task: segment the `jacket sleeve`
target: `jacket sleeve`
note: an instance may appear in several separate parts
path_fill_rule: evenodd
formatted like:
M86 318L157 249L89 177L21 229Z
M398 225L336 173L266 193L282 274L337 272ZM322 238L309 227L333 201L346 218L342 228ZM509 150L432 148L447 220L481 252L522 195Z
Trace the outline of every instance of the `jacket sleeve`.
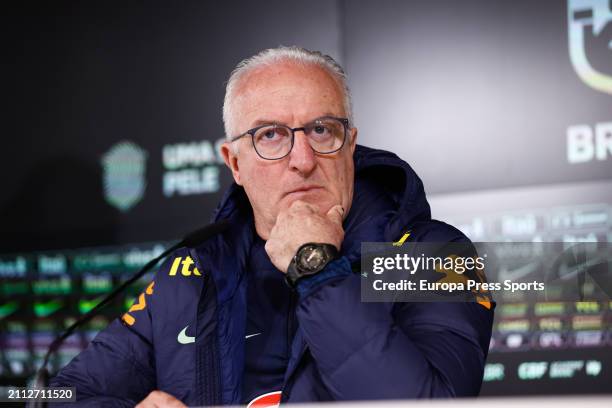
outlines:
M92 407L132 407L143 399L156 388L155 361L153 345L153 316L156 315L154 297L159 295L160 288L156 286L157 277L166 273L170 266L168 261L162 265L155 278L135 300L129 310L97 335L83 352L78 355L51 380L50 387L75 387L77 403L66 403L67 407L83 406Z
M323 380L331 395L338 400L356 400L448 397L477 395L480 389L492 326L493 311L476 303L361 303L360 275L346 273L328 279L305 292L301 291L297 312L300 327ZM346 261L344 268L350 267Z
M123 322L118 319L113 322L92 341L85 350L76 357L55 376L50 383L50 387L76 387L76 395L77 403L65 403L66 407L82 406L87 407L132 407L144 398L151 391L155 388L155 371L153 365L152 347L149 340L134 330L125 326ZM54 406L63 406L63 404L51 405Z

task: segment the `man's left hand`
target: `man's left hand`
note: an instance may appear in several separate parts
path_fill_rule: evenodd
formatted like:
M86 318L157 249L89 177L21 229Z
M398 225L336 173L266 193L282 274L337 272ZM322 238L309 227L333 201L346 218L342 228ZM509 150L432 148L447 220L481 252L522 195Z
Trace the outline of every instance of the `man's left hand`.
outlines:
M264 248L275 267L285 274L292 259L302 244L312 242L333 244L339 251L344 238L344 231L342 225L344 211L341 205L335 205L325 214L319 213L317 207L299 200L292 203L290 207L279 214Z

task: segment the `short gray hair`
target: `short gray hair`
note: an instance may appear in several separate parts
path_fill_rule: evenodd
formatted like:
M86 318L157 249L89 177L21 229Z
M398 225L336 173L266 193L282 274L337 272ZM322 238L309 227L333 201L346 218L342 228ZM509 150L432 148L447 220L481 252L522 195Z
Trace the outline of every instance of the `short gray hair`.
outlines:
M242 60L231 73L227 83L223 107L223 119L225 132L228 139L235 135L234 121L233 102L240 80L245 77L248 73L259 67L268 66L281 61L290 61L302 64L311 64L316 65L324 69L338 82L342 89L344 96L343 106L352 127L353 122L352 105L350 91L347 82L347 77L345 72L341 66L330 56L317 51L313 51L303 48L295 46L281 46L276 48L266 49L249 58Z

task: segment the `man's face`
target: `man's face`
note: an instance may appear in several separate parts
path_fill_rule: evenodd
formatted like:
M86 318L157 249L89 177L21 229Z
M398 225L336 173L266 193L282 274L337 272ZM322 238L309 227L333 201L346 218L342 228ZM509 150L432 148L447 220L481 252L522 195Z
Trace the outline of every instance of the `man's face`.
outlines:
M259 157L252 145L251 136L246 136L233 143L238 145L238 154L227 143L223 145L222 152L237 184L243 186L253 208L257 231L266 240L279 212L288 208L295 200L302 200L316 206L323 215L336 204L342 205L347 215L351 204L353 192L354 170L352 155L354 151L357 129L349 129L346 143L341 150L335 153L322 155L314 152L303 132L296 132L294 145L289 155L279 160L266 160ZM280 62L272 66L256 69L241 80L234 102L234 121L236 133L240 134L263 123L274 123L283 124L293 128L300 127L314 119L324 116L346 117L348 113L344 111L342 90L335 80L323 69L314 65L303 66L290 62Z

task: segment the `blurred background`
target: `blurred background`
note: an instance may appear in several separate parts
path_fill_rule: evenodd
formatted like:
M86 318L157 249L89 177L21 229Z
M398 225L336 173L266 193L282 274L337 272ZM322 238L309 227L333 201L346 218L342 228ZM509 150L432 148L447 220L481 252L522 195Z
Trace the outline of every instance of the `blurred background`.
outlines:
M348 71L360 144L391 150L410 163L424 181L434 217L457 226L475 241L513 241L612 242L612 0L500 0L374 1L325 0L248 2L227 0L223 2L125 2L111 1L26 3L3 9L0 23L3 73L0 221L0 386L26 384L54 336L65 326L92 308L108 291L185 233L206 224L231 177L216 151L224 136L221 113L225 82L231 70L242 59L270 46L297 45L331 54ZM482 395L574 394L612 392L612 302L527 302L517 298L498 306ZM146 278L68 340L50 366L56 371L80 351L102 327L129 307Z

